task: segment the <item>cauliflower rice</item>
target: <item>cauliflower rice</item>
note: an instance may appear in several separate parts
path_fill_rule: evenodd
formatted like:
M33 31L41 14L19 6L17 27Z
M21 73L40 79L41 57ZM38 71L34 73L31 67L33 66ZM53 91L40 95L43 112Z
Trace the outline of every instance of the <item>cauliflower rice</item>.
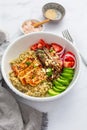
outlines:
M27 84L28 85L23 85L19 79L15 74L13 71L13 70L9 73L10 79L10 80L14 86L16 88L20 91L26 94L26 95L38 97L43 97L47 96L47 92L51 87L52 89L52 83L46 80L37 85L38 86L32 87L31 85ZM14 60L13 60L10 62L11 66L17 64L17 63L21 63L25 58L29 57L29 55L30 55L36 58L35 52L31 50L28 50L20 54L18 58Z

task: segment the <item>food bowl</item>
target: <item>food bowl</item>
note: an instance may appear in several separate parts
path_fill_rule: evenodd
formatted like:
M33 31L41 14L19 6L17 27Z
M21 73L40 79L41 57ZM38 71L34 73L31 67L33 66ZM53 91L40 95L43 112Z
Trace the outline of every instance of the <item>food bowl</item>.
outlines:
M29 33L43 31L44 29L44 25L40 25L39 27L35 28L34 28L32 23L36 23L41 21L34 19L28 19L24 21L21 23L20 29L23 34L29 34Z
M55 3L51 2L53 3L48 3L43 6L42 8L43 16L46 18L48 18L52 20L53 21L57 21L57 22L61 20L62 20L65 15L65 8L63 6L58 3ZM57 17L53 19L51 19L53 13L54 16L55 14L55 13L58 15L56 15ZM49 14L49 15L50 16L46 15L46 13L49 9L49 13L48 11ZM55 11L57 12L53 12Z
M72 46L72 43L57 35L52 33L46 32L40 32L36 33L32 33L27 35L25 35L19 38L9 45L4 54L2 60L1 68L3 77L6 82L8 86L13 92L19 101L23 102L37 109L38 110L45 112L50 110L48 109L52 109L52 105L53 107L55 103L55 101L59 101L57 100L62 97L66 94L72 89L75 84L78 78L79 73L80 69L80 61L79 54L77 50L73 44ZM76 65L74 77L72 81L69 86L65 91L58 95L50 97L34 97L26 95L15 88L12 84L9 78L9 73L11 70L11 68L9 62L15 58L21 53L26 50L30 46L35 43L40 39L41 39L41 38L48 42L48 43L52 42L56 42L62 44L60 45L66 46L66 49L69 50L74 53L76 60Z

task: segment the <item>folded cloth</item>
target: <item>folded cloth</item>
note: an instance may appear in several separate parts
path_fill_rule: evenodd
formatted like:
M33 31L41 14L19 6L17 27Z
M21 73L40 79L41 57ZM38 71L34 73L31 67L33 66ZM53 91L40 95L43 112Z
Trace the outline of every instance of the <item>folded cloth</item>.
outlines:
M23 122L19 108L15 100L9 92L4 88L0 86L0 130L23 130L24 129Z
M0 130L41 130L42 117L42 113L37 111L34 109L28 106L21 103L18 103L20 104L20 108L19 106L17 102L13 96L12 97L11 93L8 92L10 91L6 91L8 90L0 86Z
M31 107L17 101L16 100L12 94L7 85L3 79L1 73L1 69L0 72L0 130L46 130L47 128L48 121L47 117L47 113L42 113L32 108ZM2 55L5 49L8 45L9 43L5 41L6 42L2 42L1 40L0 49L1 54L0 56L0 60L1 62Z

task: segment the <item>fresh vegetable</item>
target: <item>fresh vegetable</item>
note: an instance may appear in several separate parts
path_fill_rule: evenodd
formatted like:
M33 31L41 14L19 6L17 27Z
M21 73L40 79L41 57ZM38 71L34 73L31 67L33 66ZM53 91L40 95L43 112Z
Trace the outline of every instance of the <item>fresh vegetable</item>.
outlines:
M51 45L55 51L59 53L60 52L63 50L63 47L60 45L56 43L51 43Z
M36 44L35 44L31 46L31 50L35 50L33 51L37 50L38 46L37 42Z
M74 69L70 68L63 68L63 73L69 73L70 75L70 73L74 74Z
M74 74L67 73L63 73L65 72L61 73L62 76L66 78L71 77L72 79L73 75Z
M64 67L69 67L73 68L75 64L75 62L71 62L67 61L69 62L64 61Z
M27 65L28 66L32 63L30 62L25 62Z
M38 49L40 49L46 46L44 45L46 44L44 40L42 39L40 39L38 43Z
M69 68L75 68L76 62L76 60L74 54L71 52L69 51L65 53L63 57L63 63L64 67Z
M35 50L34 51L38 49L41 49L45 47L48 49L50 49L51 45L47 43L42 39L41 38L38 42L31 46L31 50Z
M61 90L62 91L64 91L66 88L66 86L54 86L57 88Z
M69 50L66 50L69 48L66 48L60 44L58 44L54 42L50 44L45 41L42 39L41 39L35 43L35 44L31 46L32 47L25 52L27 53L23 53L23 59L20 59L21 55L20 55L18 60L14 63L12 61L11 65L12 63L11 67L13 71L15 76L23 87L24 89L28 89L29 93L30 96L34 95L35 96L47 96L49 93L49 96L54 96L59 94L66 90L69 86L74 77L76 64L76 58L74 54ZM29 50L29 54L28 52Z
M56 80L63 85L68 86L69 84L68 80L66 78L66 80L59 78Z
M53 80L53 86L51 90L51 93L50 95L53 96L52 93L53 95L52 91L53 93L55 90L56 94L58 91L58 94L66 90L73 78L74 74L74 72L75 70L71 68L64 68L61 74L60 73L60 77L57 79ZM55 93L54 95L56 95Z
M46 73L48 77L52 76L53 73L52 68L47 68Z
M50 96L55 96L59 94L60 94L60 93L53 90L54 89L50 89L49 88L48 93Z
M53 42L54 43L49 44L44 41L45 40L40 39L33 47L34 50L41 49L43 50L39 50L44 52L39 52L39 55L38 55L43 64L47 64L49 68L46 69L46 73L48 78L51 77L52 82L53 86L52 88L48 90L48 94L51 96L54 96L64 91L65 90L66 90L73 78L75 70L74 69L76 65L76 62L75 55L70 51L65 52L65 48L62 46L58 44ZM55 62L56 65L55 59L54 61L53 58L54 60L53 55L55 55L55 53L57 54L60 59L58 62L60 64L61 68L63 68L62 72L61 72L59 77L57 79L56 76L55 75L56 80L55 78L53 81L52 77L54 74L55 73L56 75L55 71L53 71L55 65L54 65L50 65L53 64L50 62ZM46 59L50 59L48 60L49 62L47 63ZM44 57L41 56L45 55L44 56ZM51 66L51 68L49 67ZM53 69L52 67L53 66Z
M51 45L50 44L46 43L45 42L45 46L49 51L51 47Z
M53 80L53 85L57 86L61 86L63 85L56 80Z
M55 87L62 90L62 91L66 89L66 86L63 85L56 80L54 81L56 81L54 85Z
M54 54L56 53L60 58L59 63L63 68L62 73L61 71L60 76L52 81L53 86L52 88L48 90L49 95L52 96L56 95L64 91L65 90L66 90L73 78L75 70L74 69L76 65L76 62L75 55L70 51L65 52L65 48L62 46L58 44L53 42L54 43L48 44L45 42L43 41L45 40L40 39L38 43L37 43L35 47L36 47L35 50L38 49L40 49L45 50L41 48L45 47L49 50L49 54L47 50L46 51L46 56L48 56L49 58L50 53ZM46 69L46 73L49 78L51 76L52 78L53 73L54 73L52 69L54 68L50 68L50 67ZM39 55L42 56L41 54ZM42 58L44 57L40 57ZM43 60L45 60L44 58Z
M58 88L57 89L54 85L53 87L53 90L57 92L62 92L62 90Z
M71 76L67 78L67 79L69 83L72 79L72 78ZM60 79L66 80L66 77L60 76Z

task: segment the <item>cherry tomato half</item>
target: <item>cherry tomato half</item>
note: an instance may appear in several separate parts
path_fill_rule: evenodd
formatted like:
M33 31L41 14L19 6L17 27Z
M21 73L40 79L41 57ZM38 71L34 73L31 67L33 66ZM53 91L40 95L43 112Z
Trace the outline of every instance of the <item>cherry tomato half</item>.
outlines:
M63 50L63 47L60 45L56 43L51 43L52 46L55 51L59 53L60 52Z
M74 68L76 64L76 62L75 55L71 52L69 51L65 53L63 57L63 63L64 67L67 67Z

